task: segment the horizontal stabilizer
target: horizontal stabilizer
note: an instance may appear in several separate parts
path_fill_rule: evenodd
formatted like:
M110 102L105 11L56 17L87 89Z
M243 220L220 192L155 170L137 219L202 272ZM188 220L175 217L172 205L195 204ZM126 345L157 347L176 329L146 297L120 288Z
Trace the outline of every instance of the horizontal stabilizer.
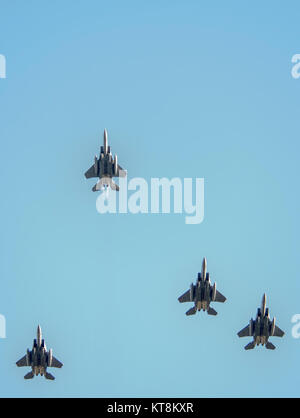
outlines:
M253 341L251 342L244 347L246 351L247 350L254 349L255 347L255 342Z
M213 316L217 315L217 313L213 308L209 307L207 311L208 315L215 315Z
M197 311L196 307L194 307L190 309L186 312L187 317L188 316L196 314Z
M119 191L119 186L110 179L106 178L103 178L98 181L98 182L92 189L93 192L99 191L102 189L104 185L108 184L111 188L111 189L115 191Z
M102 186L103 188L103 183L102 185L101 179L98 183L93 186L92 191L95 192L101 190Z
M27 379L32 379L34 377L34 373L32 372L27 373L24 377L24 379L29 380Z
M111 180L110 185L111 189L117 191L119 191L119 186L115 183L112 181Z
M48 380L55 380L55 378L52 374L48 373L45 373L45 378Z
M274 350L276 348L271 342L267 342L266 347L268 349Z

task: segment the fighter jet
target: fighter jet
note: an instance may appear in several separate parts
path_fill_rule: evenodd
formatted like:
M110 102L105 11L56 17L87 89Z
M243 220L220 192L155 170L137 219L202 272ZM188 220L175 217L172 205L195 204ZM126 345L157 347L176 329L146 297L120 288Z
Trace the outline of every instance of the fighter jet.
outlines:
M216 283L213 285L211 285L209 274L206 270L207 270L207 266L206 257L203 260L201 273L198 273L198 277L197 281L195 285L192 283L189 290L177 299L182 303L187 302L194 302L194 307L190 308L186 313L186 315L192 315L196 314L197 310L200 311L202 310L207 312L209 315L217 315L217 313L214 309L210 307L210 302L225 302L226 298L222 294L216 290Z
M28 349L26 355L19 360L16 364L19 367L31 367L32 371L28 373L24 376L24 379L32 379L35 375L37 376L40 374L42 377L44 375L46 379L53 380L56 378L54 376L47 372L47 367L61 368L64 365L52 355L52 348L48 352L45 343L43 338L42 340L42 334L40 326L38 326L37 331L37 337L38 338L34 339L32 351Z
M86 179L93 178L99 178L99 180L95 186L92 189L94 192L109 187L113 190L119 191L119 186L113 182L112 177L126 177L126 173L118 163L117 155L113 158L108 145L108 141L107 132L105 128L104 133L104 142L103 146L101 146L99 159L95 155L94 163L85 174Z
M269 310L266 306L266 294L264 294L262 299L261 308L258 308L257 313L256 319L254 321L251 317L249 324L237 334L240 337L244 337L249 336L253 337L253 341L249 343L245 346L245 350L254 349L256 345L264 345L268 349L274 350L276 347L272 343L268 341L269 337L275 336L278 337L283 337L284 333L280 328L275 325L275 316L271 322L269 315Z

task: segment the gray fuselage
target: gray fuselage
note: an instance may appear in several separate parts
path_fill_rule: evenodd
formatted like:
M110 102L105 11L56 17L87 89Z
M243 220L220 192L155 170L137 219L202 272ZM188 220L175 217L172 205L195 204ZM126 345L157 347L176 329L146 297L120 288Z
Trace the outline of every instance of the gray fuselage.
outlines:
M208 310L211 300L212 302L211 295L211 285L208 274L207 272L206 277L207 275L206 280L203 280L200 274L198 275L198 279L196 283L197 284L193 286L194 291L193 298L195 304L195 308L199 311L201 310L205 311Z

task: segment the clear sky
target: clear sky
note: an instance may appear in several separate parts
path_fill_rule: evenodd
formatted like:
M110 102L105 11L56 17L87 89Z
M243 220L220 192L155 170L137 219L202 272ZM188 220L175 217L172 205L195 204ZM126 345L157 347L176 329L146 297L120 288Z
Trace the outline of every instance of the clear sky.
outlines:
M298 1L125 1L0 1L0 53L6 57L6 79L0 79L1 199L0 313L7 318L7 339L0 339L0 396L19 396L294 396L300 396L300 339L291 338L292 316L300 312L299 251L299 150L300 79L291 77L292 55L300 53L299 36L300 5ZM91 165L101 143L104 128L108 129L112 153L117 152L120 165L128 170L128 178L139 177L197 177L205 179L205 219L200 225L186 225L181 214L130 214L100 215L96 210L96 194L91 192L94 181L85 179L84 173ZM205 255L212 280L227 298L226 304L213 304L219 315L214 318L202 312L192 317L184 316L189 304L180 305L177 299L196 277ZM286 334L283 339L272 339L277 348L273 352L261 347L247 353L243 348L249 339L239 339L236 334L255 314L266 291L271 314ZM53 369L56 380L52 382L39 377L27 382L22 378L28 370L16 368L15 362L31 347L38 323L42 328L47 345L64 365L61 370Z

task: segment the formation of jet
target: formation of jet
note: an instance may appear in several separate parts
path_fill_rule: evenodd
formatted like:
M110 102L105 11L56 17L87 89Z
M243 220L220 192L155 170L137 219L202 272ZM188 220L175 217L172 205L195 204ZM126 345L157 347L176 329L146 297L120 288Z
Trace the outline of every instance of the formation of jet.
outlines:
M104 141L103 146L101 146L99 159L95 155L94 163L85 174L86 179L93 178L99 178L99 180L95 186L92 189L94 192L109 187L113 190L119 191L119 186L113 182L112 177L126 177L126 173L118 163L117 155L113 158L108 145L108 138L106 128L104 131Z
M269 310L266 306L266 294L264 294L262 299L261 308L258 308L256 318L254 321L251 317L249 324L238 333L238 337L253 337L253 341L252 341L245 346L245 350L254 349L256 345L264 345L268 349L274 350L276 347L272 343L268 341L270 337L283 337L284 333L279 327L275 325L275 316L272 321L269 317Z
M54 380L55 378L53 375L47 372L47 368L50 367L60 368L64 365L53 356L51 348L48 352L47 350L44 339L42 339L42 334L40 326L38 326L37 331L37 338L33 342L33 347L31 351L28 348L26 355L23 357L16 363L18 367L31 367L32 371L28 373L24 376L24 379L32 379L35 375L38 376L39 374L50 380Z
M189 290L182 295L178 299L180 303L191 302L195 305L186 312L188 316L196 314L197 311L205 311L210 315L217 315L216 311L210 307L211 302L219 302L224 303L227 299L216 288L216 282L212 285L210 281L210 276L207 270L207 263L206 258L203 258L201 273L198 273L198 277L195 285L192 283ZM268 349L274 350L276 347L269 341L269 337L283 337L284 333L275 323L275 316L272 321L269 317L269 310L266 306L266 296L264 293L262 301L261 308L258 308L257 315L255 320L251 319L248 325L238 333L238 337L253 337L253 340L244 347L247 350L255 348L256 345L264 345ZM107 132L105 128L103 146L101 146L99 159L95 156L94 163L85 174L85 178L99 178L98 182L91 190L98 191L109 186L112 190L119 191L119 186L113 182L112 177L125 177L126 173L118 163L117 155L113 158L108 145ZM37 337L33 342L33 347L31 351L27 348L27 354L15 363L19 367L31 367L31 371L24 376L24 379L31 379L39 374L49 380L55 380L54 376L47 372L48 367L60 368L64 365L53 356L51 348L48 352L43 338L40 326L37 327Z
M204 258L202 264L202 271L198 275L197 281L195 285L192 283L189 290L177 299L182 303L187 302L194 302L194 306L187 311L185 315L192 315L196 314L196 312L201 310L206 311L210 315L217 315L217 313L214 309L210 307L210 302L225 302L226 298L222 294L216 290L216 283L213 285L211 285L209 274L207 271L207 265L206 258Z

